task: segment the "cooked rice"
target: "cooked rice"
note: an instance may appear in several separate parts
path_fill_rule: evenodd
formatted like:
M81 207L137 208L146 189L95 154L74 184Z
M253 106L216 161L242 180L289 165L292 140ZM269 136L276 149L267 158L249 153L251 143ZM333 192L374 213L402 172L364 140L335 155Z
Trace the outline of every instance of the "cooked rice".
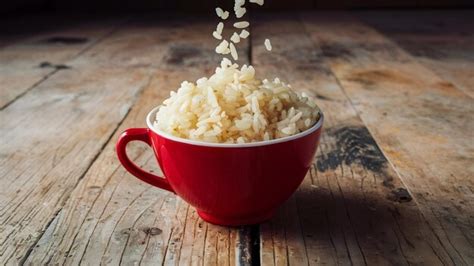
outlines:
M264 44L267 50L270 51L272 50L272 46L270 41L269 39L265 39Z
M259 4L257 5L263 6L264 2L264 0L249 0L249 2Z
M296 134L310 128L319 118L319 109L306 95L297 93L291 90L291 86L282 82L277 77L274 81L260 80L255 77L254 67L245 65L238 69L238 64L232 64L230 60L224 58L214 74L208 78L204 77L196 81L196 84L185 81L177 91L172 91L169 98L165 100L156 115L155 127L174 136L195 140L217 143L244 143L275 139Z
M238 34L235 32L234 32L230 39L233 43L238 43L240 42L240 38L239 34Z
M247 30L243 29L245 30L242 30L240 34L239 33L240 38L246 39L250 34Z
M243 16L246 12L246 8L239 7L235 9L235 13L237 18L239 18L243 17Z
M216 53L221 54L229 54L230 52L229 46L229 42L225 40L223 40L215 49Z
M238 60L238 54L236 49L233 43L231 43L229 44L230 50L231 56L232 56L234 60Z
M234 11L237 18L241 18L246 12L246 8L242 6L245 4L245 0L235 0L234 5Z
M214 38L219 39L217 40L221 40L222 39L222 35L218 34L215 30L212 34Z
M249 22L247 21L239 21L241 22L237 22L232 25L236 28L247 28L249 26Z
M213 37L219 40L223 39L222 38L222 33L224 26L225 25L221 22L220 21L216 27L216 30L212 33Z
M229 16L229 12L227 11L225 11L219 7L218 6L215 10L218 17L219 17L224 20L226 20Z
M224 24L221 22L219 22L216 28L216 32L220 35L221 35L223 30Z

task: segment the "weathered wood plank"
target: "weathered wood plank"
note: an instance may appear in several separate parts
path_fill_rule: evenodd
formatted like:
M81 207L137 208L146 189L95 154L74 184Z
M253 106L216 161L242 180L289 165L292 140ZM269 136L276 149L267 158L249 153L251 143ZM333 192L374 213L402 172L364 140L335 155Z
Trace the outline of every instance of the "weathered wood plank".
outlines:
M166 97L170 90L176 89L184 79L193 80L213 72L219 60L213 49L216 42L209 36L216 24L207 21L194 20L179 22L162 22L155 24L151 21L135 26L143 28L146 24L146 32L129 29L124 33L150 55L151 59L132 51L128 55L120 55L110 61L117 62L130 58L133 54L133 64L152 66L155 70L150 84L143 92L115 135L75 189L63 208L31 253L25 262L35 264L99 264L137 264L154 265L158 264L175 265L184 265L188 264L205 265L218 262L219 265L230 265L239 261L238 255L243 235L237 228L226 228L208 224L199 219L194 209L173 194L150 186L138 180L126 172L116 158L114 147L116 139L121 131L129 127L145 127L145 115ZM146 169L152 169L156 162L150 149L138 144L129 146L129 155ZM100 64L102 54L98 52L96 60Z
M472 97L474 97L474 24L473 18L474 14L473 10L464 10L448 11L444 10L442 11L422 11L375 12L369 12L357 13L357 16L377 29L386 36L392 39L404 49L417 59L417 61L437 74L445 80L453 84Z
M362 119L414 197L427 223L427 228L434 232L442 250L436 254L447 254L449 259L446 263L470 265L474 263L474 229L473 210L474 186L472 178L474 174L473 160L474 148L472 115L474 111L473 99L420 64L395 44L371 28L350 17L333 15L327 16L307 14L303 16L305 25L313 40L322 47L324 61L327 62Z
M450 258L435 234L431 231L410 194L380 150L328 66L324 63L321 50L312 42L300 23L293 17L267 16L253 26L253 62L258 75L268 77L277 76L291 83L294 89L304 91L315 98L326 116L321 143L314 165L297 192L285 205L277 216L268 223L261 226L261 265L272 265L288 264L296 265L309 264L313 265L326 264L369 264L376 265L395 264L400 265L425 263L430 265L451 264ZM263 38L271 38L274 49L269 54L263 46Z
M6 110L0 113L2 141L0 145L2 154L1 166L0 211L0 257L2 262L20 259L34 243L47 224L60 209L63 203L84 173L95 158L130 108L136 93L146 84L148 72L141 69L124 71L91 69L87 70L74 69L58 74L55 79L45 83ZM107 108L112 108L120 111L111 113Z
M103 68L92 65L85 67L75 65L71 68L57 73L54 77L42 83L0 113L2 140L0 144L1 155L0 180L3 184L0 188L0 263L11 263L21 261L38 239L60 209L72 190L107 142L128 112L140 91L149 81L150 70L142 68Z
M109 19L95 20L82 22L66 19L62 27L46 30L38 34L32 34L20 41L7 46L0 50L0 110L11 104L14 100L23 95L29 90L35 87L55 73L61 70L68 69L68 62L81 54L81 53L90 48L116 28L125 19ZM62 19L55 22L56 24L62 23ZM50 24L54 22L48 20Z

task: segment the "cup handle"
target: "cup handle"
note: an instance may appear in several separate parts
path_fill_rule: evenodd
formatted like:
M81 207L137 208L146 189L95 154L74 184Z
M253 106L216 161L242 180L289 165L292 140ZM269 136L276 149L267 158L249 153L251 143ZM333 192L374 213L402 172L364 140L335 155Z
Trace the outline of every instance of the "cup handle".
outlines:
M150 137L148 128L131 128L124 131L119 138L116 144L116 150L119 160L126 170L132 174L139 179L147 183L152 185L175 193L168 182L164 177L160 177L147 172L143 170L130 160L126 152L126 147L129 142L134 141L140 141L144 142L150 146L152 145Z

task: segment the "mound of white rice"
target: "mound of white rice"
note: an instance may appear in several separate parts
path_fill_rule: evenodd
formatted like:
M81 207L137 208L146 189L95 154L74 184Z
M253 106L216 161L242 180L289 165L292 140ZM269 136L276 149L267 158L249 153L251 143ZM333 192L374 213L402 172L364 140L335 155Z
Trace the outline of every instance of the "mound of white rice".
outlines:
M304 94L300 94L291 90L291 86L282 82L277 77L274 81L260 80L255 77L255 71L253 67L244 65L239 70L237 64L232 64L229 60L224 58L214 74L209 78L204 77L197 80L196 84L185 81L176 92L172 91L169 98L164 101L156 115L155 127L174 136L195 140L217 143L243 143L274 139L296 134L310 128L319 118L319 107Z

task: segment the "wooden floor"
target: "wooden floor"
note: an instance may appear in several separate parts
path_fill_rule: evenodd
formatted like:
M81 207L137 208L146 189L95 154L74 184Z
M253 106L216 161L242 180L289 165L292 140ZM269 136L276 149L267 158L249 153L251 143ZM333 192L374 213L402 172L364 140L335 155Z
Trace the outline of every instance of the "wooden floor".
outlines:
M213 71L220 59L213 51L217 42L210 37L217 20L155 14L85 18L76 15L51 17L34 16L1 20L0 48L0 264L111 264L250 265L389 264L474 265L474 12L469 11L380 12L263 14L252 17L251 39L241 45L240 63L252 63L261 77L277 76L314 97L326 115L324 134L314 164L300 188L271 221L258 226L228 228L208 224L199 219L195 210L174 195L140 182L125 171L116 158L114 145L120 132L129 127L145 127L145 115L184 80L194 80ZM152 151L141 144L133 144L128 153L143 167L157 171ZM262 43L265 38L272 39L273 53L267 53Z

